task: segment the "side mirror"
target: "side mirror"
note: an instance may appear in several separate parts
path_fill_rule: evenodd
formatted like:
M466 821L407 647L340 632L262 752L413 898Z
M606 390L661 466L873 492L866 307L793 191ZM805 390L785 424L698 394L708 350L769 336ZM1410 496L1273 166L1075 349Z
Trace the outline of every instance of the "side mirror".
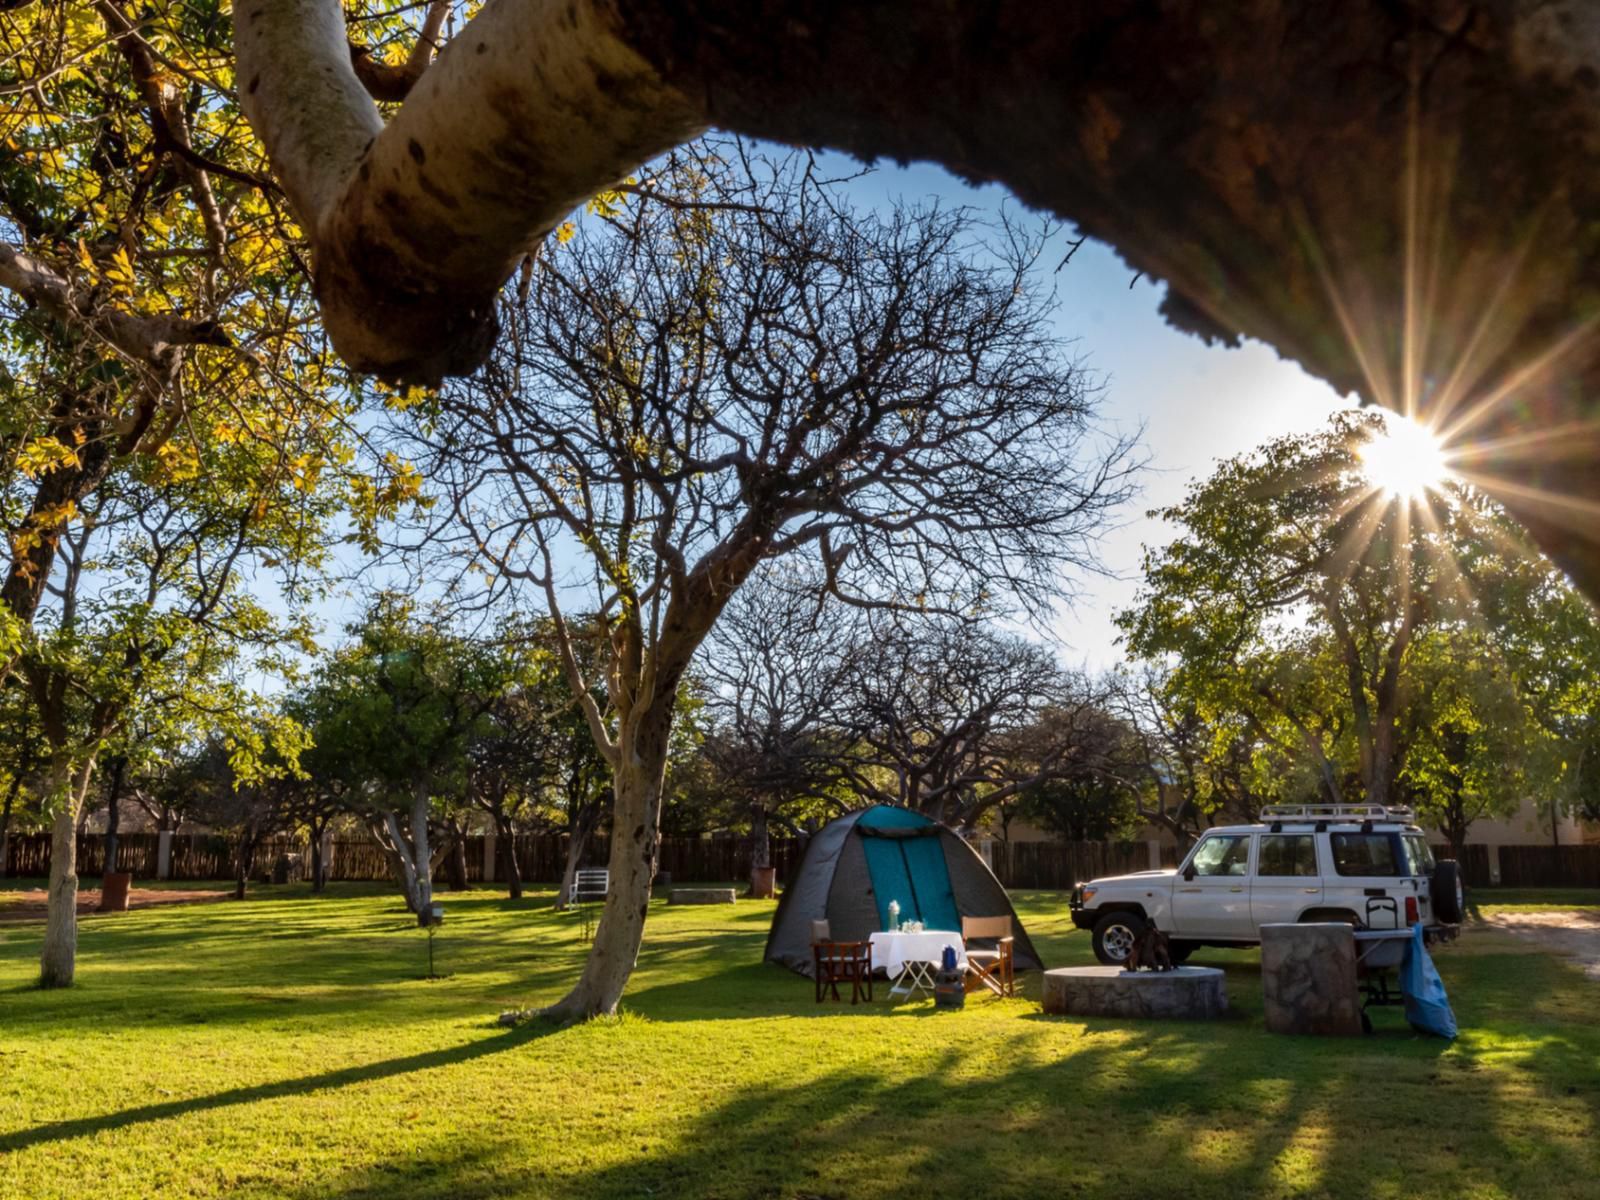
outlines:
M1185 867L1182 873L1183 877L1186 881L1193 881L1196 877L1196 870L1192 864Z

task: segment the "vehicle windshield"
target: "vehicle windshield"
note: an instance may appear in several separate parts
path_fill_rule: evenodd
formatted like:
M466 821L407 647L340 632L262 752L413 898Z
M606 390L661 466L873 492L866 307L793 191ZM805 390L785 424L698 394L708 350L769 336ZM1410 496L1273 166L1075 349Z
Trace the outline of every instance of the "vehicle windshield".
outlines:
M1240 876L1248 873L1250 838L1245 836L1211 835L1204 839L1197 848L1189 865L1197 876L1229 875Z

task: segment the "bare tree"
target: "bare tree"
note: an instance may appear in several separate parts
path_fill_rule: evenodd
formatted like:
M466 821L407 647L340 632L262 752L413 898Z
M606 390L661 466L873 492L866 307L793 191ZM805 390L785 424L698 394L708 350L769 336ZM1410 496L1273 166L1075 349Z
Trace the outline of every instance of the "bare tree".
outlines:
M968 621L948 618L880 620L867 624L845 653L851 671L841 702L843 717L857 751L849 772L857 792L876 801L906 805L957 827L970 827L989 809L1042 782L1095 769L1102 743L1095 730L1101 718L1100 701L1085 680L1065 672L1047 646Z
M507 313L508 335L481 377L445 389L417 429L432 451L431 474L453 497L434 545L463 554L504 582L543 591L570 680L614 779L611 892L583 978L553 1013L576 1018L614 1010L637 955L656 858L661 792L681 680L725 605L762 561L807 556L828 592L857 604L968 610L1016 603L1041 613L1088 561L1107 513L1126 496L1135 464L1128 443L1094 434L1092 389L1049 330L1049 299L1033 273L1040 237L1014 227L983 229L962 209L855 214L803 156L755 161L737 144L675 157L530 265L526 298ZM578 593L609 632L604 711L595 699L563 616Z
M818 602L819 580L777 566L758 572L732 600L715 626L700 665L710 726L701 748L750 820L753 872L771 867L770 825L791 803L823 797L845 777L853 744L838 719L838 708L851 673L848 651L854 633L847 606Z

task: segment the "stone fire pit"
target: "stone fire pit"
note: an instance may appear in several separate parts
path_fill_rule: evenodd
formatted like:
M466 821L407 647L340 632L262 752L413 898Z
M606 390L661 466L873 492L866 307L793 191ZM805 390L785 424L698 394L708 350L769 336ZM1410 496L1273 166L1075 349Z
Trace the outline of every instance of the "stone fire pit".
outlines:
M1185 966L1166 972L1131 972L1112 966L1060 968L1044 972L1043 1009L1047 1014L1155 1019L1205 1019L1219 1017L1228 1009L1222 969Z

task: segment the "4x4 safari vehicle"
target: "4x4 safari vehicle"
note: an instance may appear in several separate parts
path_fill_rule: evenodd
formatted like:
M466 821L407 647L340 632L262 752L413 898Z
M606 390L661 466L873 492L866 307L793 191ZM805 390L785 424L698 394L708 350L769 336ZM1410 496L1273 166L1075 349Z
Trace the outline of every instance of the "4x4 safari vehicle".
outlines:
M1459 866L1451 860L1436 861L1410 809L1369 805L1268 806L1260 823L1211 828L1196 843L1177 869L1140 872L1076 884L1069 903L1075 927L1092 930L1094 951L1101 964L1118 965L1126 959L1139 932L1151 922L1169 937L1171 958L1178 963L1201 945L1236 947L1258 944L1262 924L1346 920L1360 929L1406 928L1422 922L1429 938L1453 937L1465 909Z

